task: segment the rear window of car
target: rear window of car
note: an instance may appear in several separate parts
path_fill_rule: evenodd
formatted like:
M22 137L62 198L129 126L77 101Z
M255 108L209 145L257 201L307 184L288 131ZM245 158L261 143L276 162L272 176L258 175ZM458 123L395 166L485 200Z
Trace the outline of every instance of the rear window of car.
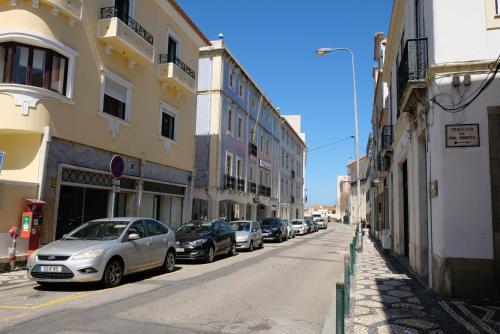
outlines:
M279 220L277 219L264 219L261 221L261 225L264 226L280 227L279 226Z
M292 224L295 225L301 225L302 223L303 222L298 220L296 221L292 221Z

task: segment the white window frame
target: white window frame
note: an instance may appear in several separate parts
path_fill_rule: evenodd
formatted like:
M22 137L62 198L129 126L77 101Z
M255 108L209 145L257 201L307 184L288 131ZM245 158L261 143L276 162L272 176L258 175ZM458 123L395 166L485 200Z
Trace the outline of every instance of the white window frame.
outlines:
M179 36L176 33L171 27L167 26L166 29L166 37L165 54L169 53L168 52L168 42L169 38L171 38L176 41L177 45L176 50L176 57L180 59L182 41L181 40Z
M130 124L131 112L132 98L132 94L133 84L120 76L106 69L102 69L101 80L100 105L99 114L104 117L107 118L128 124ZM126 94L125 119L119 118L104 112L104 101L105 85L106 77L113 81L126 88L127 92Z
M232 152L226 151L225 163L224 167L225 171L225 175L233 176L233 174L234 156ZM228 157L231 159L230 169L228 172L227 167Z
M179 141L179 117L180 113L179 112L176 108L164 101L160 101L160 112L159 131L159 135L162 139L173 142L174 143L178 143ZM168 137L166 137L161 134L162 126L162 117L163 113L164 113L173 117L174 119L174 138L172 139Z
M238 139L242 141L243 139L244 125L244 121L242 116L240 115L239 114L238 118L237 135Z

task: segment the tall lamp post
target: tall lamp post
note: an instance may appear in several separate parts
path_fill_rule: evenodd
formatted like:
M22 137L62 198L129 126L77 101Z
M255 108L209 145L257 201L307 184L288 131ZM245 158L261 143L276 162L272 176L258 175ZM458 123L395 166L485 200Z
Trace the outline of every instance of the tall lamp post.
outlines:
M362 235L360 215L360 204L361 200L360 195L360 174L359 151L359 141L358 122L357 99L356 86L355 67L354 54L351 49L347 48L319 48L315 51L317 56L323 56L331 52L338 51L343 51L347 52L351 55L352 67L353 88L354 104L355 131L355 138L356 170L357 186L356 215L358 227L358 234L361 234L358 239L360 242L358 248L362 249Z

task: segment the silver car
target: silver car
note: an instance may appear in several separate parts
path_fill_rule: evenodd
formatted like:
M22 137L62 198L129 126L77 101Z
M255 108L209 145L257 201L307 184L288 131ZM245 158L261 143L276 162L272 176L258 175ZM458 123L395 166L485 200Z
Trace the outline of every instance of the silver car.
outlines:
M232 228L236 234L236 245L238 249L246 249L250 251L253 251L255 247L263 248L264 246L262 231L261 227L259 223L254 221L234 221L229 223Z
M295 229L297 234L299 234L303 235L308 234L309 227L305 221L300 219L296 219L298 220L292 220L292 224Z
M114 287L119 285L124 275L161 266L164 272L171 272L175 270L176 245L174 232L169 228L160 222L149 218L137 218L125 217L93 220L82 225L72 231L61 239L48 244L31 254L28 260L28 271L30 279L37 281L41 285L49 283L62 282L84 282L101 281L105 287Z

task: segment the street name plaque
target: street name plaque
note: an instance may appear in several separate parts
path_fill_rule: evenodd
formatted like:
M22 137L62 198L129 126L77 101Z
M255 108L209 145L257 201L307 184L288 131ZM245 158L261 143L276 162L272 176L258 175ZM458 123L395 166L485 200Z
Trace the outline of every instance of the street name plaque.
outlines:
M480 145L479 124L458 124L454 125L445 125L446 147L479 147Z

